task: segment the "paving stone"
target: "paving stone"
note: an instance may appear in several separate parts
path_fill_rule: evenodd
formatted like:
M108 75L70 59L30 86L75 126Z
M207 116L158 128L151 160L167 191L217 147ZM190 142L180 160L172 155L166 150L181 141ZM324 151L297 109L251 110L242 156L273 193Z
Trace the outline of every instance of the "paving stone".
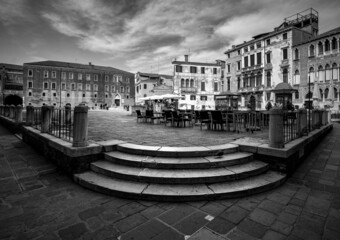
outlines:
M138 226L146 222L147 220L147 218L146 218L140 214L134 214L136 215L132 215L117 222L115 225L119 231L119 232L124 233L125 233Z
M166 212L158 217L161 220L166 223L170 225L173 225L182 219L186 217L196 211L198 211L195 209L187 205L180 205Z
M246 216L248 216L249 213L250 212L237 206L233 206L231 207L219 215L221 217L235 224L237 224L243 220Z
M289 204L285 209L286 212L292 214L296 215L300 215L300 214L302 211L302 207L297 206L295 205Z
M208 202L208 203L201 207L200 209L205 212L213 216L217 216L218 215L225 210L225 206L219 203L212 202Z
M325 231L323 235L323 239L326 240L339 240L340 238L340 232L333 231L328 229L325 229Z
M291 198L290 196L287 196L277 192L273 192L275 193L270 194L267 198L272 201L277 202L284 205L288 204Z
M224 235L226 234L232 229L236 226L235 224L231 222L220 217L216 217L209 223L208 223L206 227L222 235Z
M297 198L292 198L290 202L288 203L294 205L301 207L304 207L305 201L306 200L301 200Z
M265 211L261 209L255 209L249 216L250 219L261 224L266 225L264 226L269 226L275 221L276 217L275 215L267 211Z
M252 236L259 238L261 238L267 230L269 228L259 223L253 221L247 218L248 219L244 219L237 227L237 228L246 233Z
M326 228L333 231L338 232L340 233L340 219L338 219L334 217L329 217L327 220L326 224Z
M90 230L93 231L95 231L103 227L104 226L102 221L97 217L93 217L86 220L86 221Z
M88 231L84 223L79 223L77 224L76 224L61 230L58 232L61 239L66 240L70 239L71 240L76 239L80 237L86 232Z
M186 235L191 235L199 229L201 228L209 222L206 218L207 214L202 212L195 212L177 223L174 227L175 228L180 232Z
M165 210L155 205L156 206L151 206L144 210L140 212L143 216L149 219L151 219L158 216L162 214Z
M265 200L260 203L258 207L264 210L266 210L275 214L276 214L280 213L283 209L284 207L285 206L281 204L270 200Z
M321 216L327 216L329 208L331 204L332 203L328 200L317 197L311 196L309 196L304 207L303 211L306 211L312 213L317 214Z
M184 239L184 235L175 230L171 228L168 228L159 235L155 236L152 240L182 240Z
M293 232L292 230L292 235L293 235L301 239L306 239L306 236L308 236L308 240L321 240L321 235L320 235L316 233L302 228L294 227Z
M276 232L271 230L268 230L265 234L263 238L261 239L266 240L285 240L286 238L286 236L281 234L281 233Z
M253 237L237 228L235 228L235 229L226 235L226 236L228 239L237 240L257 240L258 238Z
M145 206L137 202L131 202L129 203L124 205L118 208L118 212L125 216L129 216L142 211L147 208Z
M102 206L98 206L96 207L90 208L83 211L79 213L79 218L83 220L85 220L92 217L98 216L105 210Z
M216 233L213 232L208 229L204 228L202 228L194 234L187 240L201 240L205 239L214 240L225 240L227 239L221 236Z
M238 201L236 205L249 211L251 211L255 209L260 202L261 201L255 198L245 198L247 199L242 199L239 201Z
M288 235L290 234L293 228L293 226L278 220L276 220L271 227L271 228L277 232L279 232L283 234Z
M121 235L120 234L116 229L111 226L106 226L93 232L89 232L82 237L83 240L91 240L96 239L100 240L105 239L119 239L117 238Z
M151 239L165 231L168 227L163 223L158 220L154 219L149 221L145 223L122 235L121 236L120 240L133 239L143 240L147 240Z
M277 220L278 218L278 220L288 224L294 224L297 218L297 216L286 212L281 212L278 216Z

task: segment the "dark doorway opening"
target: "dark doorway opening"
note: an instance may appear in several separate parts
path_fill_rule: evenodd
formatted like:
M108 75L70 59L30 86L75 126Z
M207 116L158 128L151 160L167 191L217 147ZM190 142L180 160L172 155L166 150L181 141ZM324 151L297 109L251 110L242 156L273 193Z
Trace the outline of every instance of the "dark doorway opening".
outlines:
M251 111L255 111L256 107L256 100L254 96L250 96L250 107Z
M22 105L23 103L23 99L20 97L16 95L7 95L9 96L5 97L4 102L5 105L13 105L17 106L18 105Z

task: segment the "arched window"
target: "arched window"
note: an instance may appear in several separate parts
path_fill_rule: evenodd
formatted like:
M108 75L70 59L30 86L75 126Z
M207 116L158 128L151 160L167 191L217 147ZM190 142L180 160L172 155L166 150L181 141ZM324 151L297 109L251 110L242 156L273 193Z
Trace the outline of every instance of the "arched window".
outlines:
M295 94L295 99L299 99L299 91L296 91Z
M249 75L245 74L243 80L243 87L248 87L248 76Z
M315 48L313 44L311 46L310 44L309 51L309 56L315 56Z
M309 72L309 76L311 84L313 81L314 83L315 74L314 72L314 68L312 67L310 67Z
M332 40L332 50L336 50L337 48L337 39L334 37Z
M251 87L255 87L255 77L254 73L251 73L250 80L250 85Z
M267 87L270 87L271 85L271 73L268 71L266 75L267 81Z
M329 64L326 64L325 69L326 73L326 77L325 80L328 81L331 79L331 70Z
M288 83L288 70L289 69L285 68L283 70L283 81L284 83Z
M324 92L325 98L326 100L328 97L329 89L327 87Z
M183 79L181 79L181 87L184 87L185 85L185 80Z
M322 89L319 89L320 95L320 99L323 100L323 93Z
M339 96L338 97L339 92L338 92L337 88L334 87L334 96L336 100L337 102L337 100Z
M260 72L258 72L256 78L256 86L260 86L262 83L262 73Z
M295 49L294 56L295 61L296 60L299 59L299 50L297 49Z
M300 77L299 70L296 70L294 76L294 80L293 84L300 84Z
M192 78L190 81L190 87L192 87L193 89L194 85L194 80Z
M333 80L339 79L338 78L338 72L337 65L338 64L334 63L332 65L332 74Z
M186 79L186 87L188 88L190 86L189 79Z
M324 81L325 79L324 70L322 66L320 65L318 68L318 80L320 81Z
M330 41L327 39L326 38L325 45L325 52L330 51Z
M319 42L318 45L318 55L323 55L323 46L322 42Z

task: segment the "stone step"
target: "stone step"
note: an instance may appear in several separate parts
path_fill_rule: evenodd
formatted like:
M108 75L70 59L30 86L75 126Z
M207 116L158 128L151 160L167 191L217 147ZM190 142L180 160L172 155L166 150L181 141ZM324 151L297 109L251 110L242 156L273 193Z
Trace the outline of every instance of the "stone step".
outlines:
M266 173L240 180L229 182L206 184L163 184L145 183L113 178L96 173L92 171L89 171L84 173L74 175L74 180L84 187L91 189L95 191L110 195L126 198L140 199L158 201L195 201L210 200L226 198L242 197L270 190L282 184L286 178L286 175L272 171L267 171Z
M213 183L218 182L231 181L257 175L262 173L268 170L269 165L263 162L257 161L253 161L248 163L226 167L201 169L162 169L140 168L116 164L106 161L98 161L91 164L92 171L111 177L128 180L141 182L154 183L179 184Z
M162 157L155 157L143 155L138 155L126 153L115 151L104 154L105 160L115 163L123 165L138 167L150 168L165 169L195 169L193 168L200 169L228 166L245 163L251 161L253 158L253 154L244 152L237 152L221 155L223 156L216 156L198 157L190 158L188 157L184 158Z
M143 155L156 157L197 157L214 156L218 154L225 153L223 154L232 153L238 151L238 145L232 144L226 144L214 146L208 146L186 147L178 147L156 146L150 146L140 145L129 143L117 144L117 151L133 154L139 155Z

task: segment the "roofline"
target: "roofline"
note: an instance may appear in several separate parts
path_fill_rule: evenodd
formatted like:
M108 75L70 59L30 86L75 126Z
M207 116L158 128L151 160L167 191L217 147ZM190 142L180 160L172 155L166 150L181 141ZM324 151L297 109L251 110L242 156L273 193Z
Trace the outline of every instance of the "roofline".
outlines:
M292 47L294 47L305 44L315 41L319 40L320 39L332 36L340 33L340 27L336 28L335 28L324 33L320 34L317 36L306 41L292 45ZM338 31L336 32L330 32L336 29L338 29ZM324 34L326 35L323 35Z
M197 62L193 62L179 61L175 60L177 61L172 61L172 64L182 64L191 65L210 66L215 66L220 67L222 66L216 63L209 63Z

